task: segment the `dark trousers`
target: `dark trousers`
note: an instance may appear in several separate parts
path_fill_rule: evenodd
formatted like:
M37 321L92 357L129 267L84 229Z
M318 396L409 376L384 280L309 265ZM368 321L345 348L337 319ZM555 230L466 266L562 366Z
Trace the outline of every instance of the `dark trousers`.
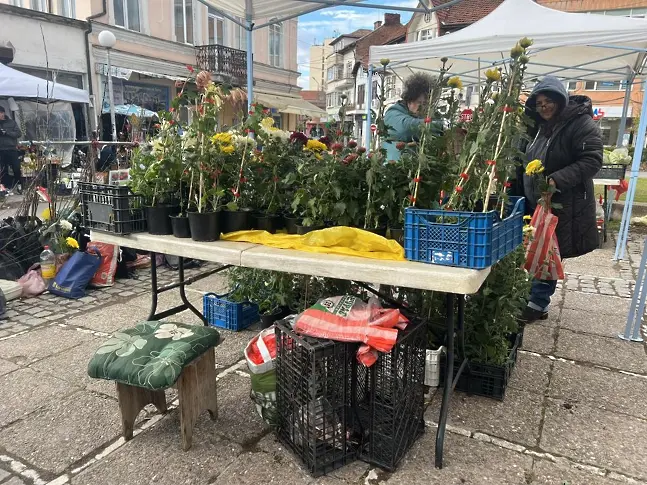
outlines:
M0 150L0 165L1 183L8 189L13 188L17 183L21 182L21 167L18 150L13 149L7 150ZM13 175L9 175L9 168L11 168Z
M528 306L539 311L547 311L551 301L551 298L554 294L556 290L557 282L556 280L542 280L534 279L533 278Z

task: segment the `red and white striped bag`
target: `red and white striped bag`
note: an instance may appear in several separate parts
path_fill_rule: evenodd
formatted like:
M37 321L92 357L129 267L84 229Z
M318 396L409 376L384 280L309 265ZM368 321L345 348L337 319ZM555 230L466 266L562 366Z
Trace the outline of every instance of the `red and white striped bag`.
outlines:
M526 248L526 261L524 267L535 279L544 280L560 280L564 278L564 272L559 249L558 241L555 232L558 222L558 217L545 209L542 205L538 205L534 213L530 224L534 229L534 234Z

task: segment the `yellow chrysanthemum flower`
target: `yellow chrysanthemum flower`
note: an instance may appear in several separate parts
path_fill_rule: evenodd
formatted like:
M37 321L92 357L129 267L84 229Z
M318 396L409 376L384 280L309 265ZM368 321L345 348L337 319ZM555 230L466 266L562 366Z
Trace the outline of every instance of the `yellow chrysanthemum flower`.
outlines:
M232 142L232 135L228 133L217 133L211 138L213 143L229 144L233 143Z
M65 239L67 245L72 248L77 249L79 248L79 244L76 239L75 239L71 237L67 237L66 240Z
M51 209L47 208L43 210L41 214L41 218L43 221L47 221L50 220L51 216L50 210Z
M230 154L234 152L235 150L234 146L230 144L228 145L224 145L221 147L221 151L226 154Z
M274 122L273 118L268 117L261 120L260 125L269 130L271 128L274 126Z
M525 170L526 175L530 176L542 173L543 172L545 168L540 160L536 159L527 164L526 171Z
M324 143L317 140L308 140L306 145L304 148L304 150L316 152L319 152L327 150L327 146Z
M485 75L487 80L492 82L496 82L501 80L501 72L497 69L490 69L486 70Z
M463 88L463 84L459 77L458 76L454 76L454 77L449 78L447 83L449 87L456 89L461 89Z

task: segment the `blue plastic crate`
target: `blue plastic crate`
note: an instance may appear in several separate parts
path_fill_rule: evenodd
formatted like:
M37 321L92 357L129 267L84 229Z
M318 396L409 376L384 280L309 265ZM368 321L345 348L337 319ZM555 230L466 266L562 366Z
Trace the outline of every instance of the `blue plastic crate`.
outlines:
M229 295L218 295L214 293L206 293L203 298L203 313L209 324L216 327L234 331L240 331L259 321L259 310L258 305L248 302L240 303L229 301L225 297Z
M408 260L476 269L481 269L491 266L518 247L523 241L523 220L525 201L524 197L510 197L506 209L507 216L501 221L499 211L479 212L432 210L409 208L405 210L405 255Z

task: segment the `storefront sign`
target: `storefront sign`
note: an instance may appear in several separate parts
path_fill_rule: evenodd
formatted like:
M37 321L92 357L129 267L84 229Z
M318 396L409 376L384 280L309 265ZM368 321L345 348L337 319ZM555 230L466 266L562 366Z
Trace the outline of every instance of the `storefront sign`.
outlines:
M128 80L132 74L132 70L119 67L111 66L111 70L112 76L117 78L122 79ZM95 69L96 73L107 76L108 72L107 64L99 63L95 63Z
M596 122L597 121L601 119L605 116L605 111L601 108L595 108L593 112L593 118Z
M169 107L169 87L150 84L142 84L123 81L123 104L133 104L155 112L168 109Z

